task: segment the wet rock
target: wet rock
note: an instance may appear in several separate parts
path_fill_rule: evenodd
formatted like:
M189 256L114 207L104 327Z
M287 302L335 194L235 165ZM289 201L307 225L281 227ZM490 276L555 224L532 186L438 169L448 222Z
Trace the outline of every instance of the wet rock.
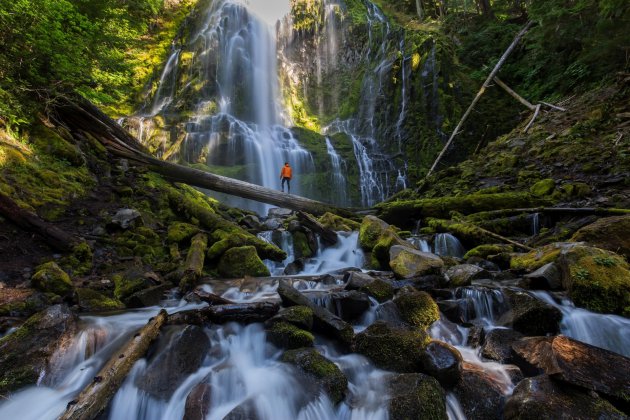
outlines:
M255 246L243 246L228 249L220 258L217 268L220 275L226 278L236 278L245 276L260 277L266 277L270 275L269 269L267 268L258 255Z
M556 382L546 375L542 375L532 378L523 379L515 388L512 395L507 401L504 414L506 420L516 419L521 420L536 420L548 418L559 419L626 419L626 416L605 400L601 399L597 394L586 392L578 388Z
M630 260L630 215L619 216L603 218L578 230L571 240L578 242L586 242L596 247L619 253L625 256L627 260Z
M251 229L257 231L263 230L263 226L259 219L256 215L247 215L240 219L239 224L247 228L247 229Z
M265 324L268 328L277 322L285 322L296 326L296 327L310 331L313 326L313 312L308 306L292 306L288 308L283 308L273 317L268 320Z
M379 278L375 278L366 274L358 272L351 272L345 288L348 290L357 290L368 294L380 302L385 302L393 297L394 291L392 284L384 279Z
M124 303L127 307L132 308L138 308L158 305L164 298L164 294L171 288L167 285L158 285L151 287L147 288L134 293L125 299Z
M511 360L512 352L512 343L522 338L524 336L515 330L496 328L486 333L484 343L481 349L481 355L487 359L494 360L505 364Z
M104 295L92 289L81 288L76 290L75 297L81 311L90 312L98 312L125 309L125 305L116 299Z
M278 218L273 217L266 220L265 220L263 224L263 228L266 230L275 230L281 227L282 225L282 220Z
M429 294L425 292L419 291L410 286L404 286L397 294L393 300L397 307L401 315L402 319L410 325L425 330L434 322L440 318L438 306Z
M299 258L288 264L287 265L283 271L284 276L285 275L295 275L303 271L305 267L305 262L303 258Z
M392 420L423 419L447 419L445 396L444 390L440 386L438 382L432 377L420 373L395 374L388 380L389 410L389 418Z
M444 342L434 340L428 344L422 357L423 371L428 374L437 379L442 386L446 388L450 388L456 385L461 378L463 358L457 349L450 345Z
M378 262L378 268L386 270L390 268L389 264L390 258L390 251L393 246L398 246L411 249L415 251L416 249L408 242L399 237L395 231L390 227L381 234L372 250L372 258Z
M453 392L457 397L464 412L467 418L474 419L502 419L503 415L503 409L505 398L499 385L489 376L480 369L465 363L460 382L454 387Z
M486 333L484 328L480 325L472 325L469 330L466 345L475 348L481 346L485 339L485 335Z
M430 292L435 289L439 289L447 287L448 281L444 276L440 275L426 275L418 277L409 279L413 282L414 287L418 289Z
M360 245L364 250L371 251L377 243L380 237L390 226L389 224L374 216L368 215L362 221L359 231L359 241Z
M112 218L108 224L108 228L114 228L127 229L131 227L143 225L142 217L141 213L137 210L133 209L120 209Z
M462 265L457 265L450 268L446 271L446 277L448 278L450 287L459 287L471 285L473 279L489 278L490 274L485 270L477 265L469 264L460 264Z
M54 305L32 316L19 328L11 334L0 339L0 396L28 385L36 383L42 371L47 370L55 351L68 345L70 339L75 335L77 328L77 318L66 305Z
M403 321L400 313L395 303L391 300L381 304L377 309L378 319L396 327L408 327L408 325Z
M308 379L316 381L327 394L335 405L344 399L347 389L348 383L347 379L337 366L332 362L317 352L314 348L289 350L282 355L281 360L286 363L289 363L297 367Z
M523 276L524 281L521 284L525 287L523 288L538 290L558 290L562 288L561 276L561 272L555 263L548 263L531 273Z
M286 218L290 217L293 213L293 211L289 209L281 208L270 208L268 212L268 217L271 218L275 217L280 218Z
M204 420L210 411L211 399L211 386L207 383L199 383L191 390L186 399L183 420Z
M439 273L440 269L444 266L443 260L435 254L423 252L406 247L396 245L390 248L390 260L389 264L392 270L395 274L397 278L409 278L418 277L423 275Z
M438 301L437 304L440 311L447 319L455 323L461 324L467 320L472 318L475 316L473 306L469 299L463 298L465 299L451 299Z
M339 292L335 292L331 294L332 303L337 310L338 315L343 319L347 321L355 320L365 313L370 307L370 301L368 295L358 291L347 290Z
M256 407L254 402L251 398L240 404L227 414L222 420L258 420L259 418Z
M167 400L172 394L191 373L197 371L210 348L210 340L201 327L191 325L186 327L172 338L168 346L152 360L143 375L138 376L135 382L137 386L158 399Z
M541 301L531 296L525 292L504 289L504 293L508 298L511 309L500 317L498 321L499 325L510 326L515 330L525 335L533 336L558 333L562 315L559 309L547 303Z
M431 339L423 331L395 327L382 321L377 321L362 332L356 335L355 342L355 351L366 356L382 369L400 372L418 372L422 370L422 360L424 349Z
M31 283L34 288L45 293L53 293L60 296L65 297L72 295L73 291L73 285L69 275L54 262L49 262L38 266L35 273L31 279Z
M359 290L363 288L373 282L376 279L369 274L358 271L354 271L347 273L347 278L344 278L344 281L346 281L346 289L351 290Z
M199 227L188 223L182 222L173 222L168 226L167 237L167 241L171 243L182 243L188 241L195 235L200 232Z
M591 390L600 394L626 413L630 412L630 359L613 352L596 347L562 336L555 337L539 337L525 338L512 344L515 355L514 362L527 374L532 375L544 373L550 375L552 379Z
M270 327L267 328L267 340L277 347L287 349L294 349L306 347L312 347L314 344L314 336L309 332L301 329L290 323L281 321L273 323Z
M505 365L504 366L505 371L510 378L513 385L517 385L518 383L524 379L524 377L523 373L519 367L515 365L509 364Z
M314 330L337 339L343 344L347 346L351 346L354 335L354 331L351 325L322 307L316 305L301 293L294 288L285 280L281 280L277 290L282 300L283 306L305 306L311 309L313 313L313 326Z

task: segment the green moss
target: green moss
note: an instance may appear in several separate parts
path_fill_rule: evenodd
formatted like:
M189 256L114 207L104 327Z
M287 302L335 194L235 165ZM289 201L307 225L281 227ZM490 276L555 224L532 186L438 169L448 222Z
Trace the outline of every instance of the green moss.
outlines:
M309 332L301 329L287 322L281 321L273 324L267 332L267 336L269 341L278 347L288 349L295 349L305 347L312 347L314 343L314 336Z
M551 262L555 262L561 252L561 247L556 244L551 244L544 247L525 254L515 255L512 258L510 262L510 268L517 270L526 270L533 271Z
M380 302L384 302L392 298L394 293L393 286L388 282L378 278L373 281L359 290L367 293L378 301Z
M261 277L265 277L270 275L269 269L263 263L256 252L256 248L252 246L242 246L228 249L221 257L218 264L217 269L220 275L227 278L236 278L246 276Z
M307 375L318 381L333 403L336 404L342 401L346 393L348 383L347 379L335 364L320 354L314 349L298 349L285 352L281 357L281 361L295 365Z
M68 274L64 271L54 262L48 262L38 267L31 280L33 287L43 292L49 292L61 296L69 296L73 290L73 284Z
M378 264L377 268L384 270L389 270L390 268L389 264L390 260L390 248L395 245L405 246L411 248L410 244L398 236L390 226L380 235L372 250L372 255Z
M389 226L387 223L373 216L365 216L361 224L359 232L359 238L360 246L365 250L371 251L377 243L380 237Z
M313 324L313 311L311 308L304 306L293 306L288 308L284 308L278 316L281 320L292 324L297 326L303 328L310 330Z
M82 310L92 312L97 312L124 309L125 305L118 300L106 296L92 289L80 288L76 290L78 302Z
M345 232L360 230L360 223L353 220L342 217L329 212L327 212L319 218L319 222L327 228L336 231L347 231Z
M440 317L437 305L430 295L426 292L418 291L411 287L404 287L395 298L394 301L404 321L411 325L422 329L427 330L433 322L437 321Z
M389 384L394 390L392 398L389 403L389 410L390 418L395 419L420 419L447 420L448 416L446 410L445 395L443 390L438 381L434 378L427 375L417 374L419 375L400 375L393 378L393 382Z
M113 276L112 279L114 282L115 287L114 292L114 296L119 300L124 301L133 294L149 286L149 285L145 279L140 277L132 278L128 278L123 275L118 274Z
M464 256L464 260L474 257L482 258L484 259L491 255L497 255L499 254L513 252L513 245L497 244L487 244L478 246L468 251Z
M174 222L168 226L167 241L173 243L180 243L188 240L194 236L195 234L199 232L199 228L195 226L188 223L180 222Z
M308 239L305 233L301 231L296 231L292 232L293 242L293 247L295 254L296 258L307 257L305 258L311 257L316 253L310 248Z
M262 259L271 259L277 261L281 261L285 259L287 254L274 245L267 243L252 235L241 230L229 230L217 229L211 235L212 245L208 248L207 255L208 259L212 260L220 258L228 249L236 247L249 246L254 246Z
M74 246L71 254L63 260L63 265L68 267L75 276L87 275L91 272L93 265L93 250L87 242L82 242Z

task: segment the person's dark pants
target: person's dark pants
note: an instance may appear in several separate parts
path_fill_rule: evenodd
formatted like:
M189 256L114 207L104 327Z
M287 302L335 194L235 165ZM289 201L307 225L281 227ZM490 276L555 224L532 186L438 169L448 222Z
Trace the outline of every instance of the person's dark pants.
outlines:
M290 192L290 178L283 177L282 179L281 186L283 193L284 191L284 185L286 181L287 187L287 191Z

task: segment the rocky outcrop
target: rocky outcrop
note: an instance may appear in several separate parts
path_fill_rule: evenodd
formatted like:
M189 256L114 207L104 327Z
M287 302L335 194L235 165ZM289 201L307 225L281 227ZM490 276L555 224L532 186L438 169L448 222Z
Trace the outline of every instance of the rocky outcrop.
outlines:
M509 289L504 289L504 293L508 298L511 309L500 317L499 321L499 325L510 326L515 330L525 335L535 336L537 335L554 334L559 331L562 314L560 310L549 304L541 301L526 293L521 291L513 291Z
M432 323L440 319L438 306L429 294L425 292L419 291L410 286L404 286L397 294L393 300L396 305L403 320L413 327L417 327L425 331L430 327Z
M570 240L578 242L585 242L596 247L604 249L623 255L630 260L630 215L623 216L619 216L603 218L578 230Z
M446 388L450 388L454 386L460 381L462 373L462 366L463 360L461 355L457 349L450 345L444 342L434 340L428 344L421 359L424 372L437 379L442 386Z
M470 364L465 363L460 382L454 387L453 392L456 396L467 418L474 419L502 419L505 399L502 389L486 373Z

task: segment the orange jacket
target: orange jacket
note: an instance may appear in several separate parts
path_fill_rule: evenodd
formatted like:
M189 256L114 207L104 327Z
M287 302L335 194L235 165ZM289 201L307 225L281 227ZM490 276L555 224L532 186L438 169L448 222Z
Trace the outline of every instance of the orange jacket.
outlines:
M282 178L286 178L291 179L292 177L292 168L288 165L286 165L282 168L280 176Z

